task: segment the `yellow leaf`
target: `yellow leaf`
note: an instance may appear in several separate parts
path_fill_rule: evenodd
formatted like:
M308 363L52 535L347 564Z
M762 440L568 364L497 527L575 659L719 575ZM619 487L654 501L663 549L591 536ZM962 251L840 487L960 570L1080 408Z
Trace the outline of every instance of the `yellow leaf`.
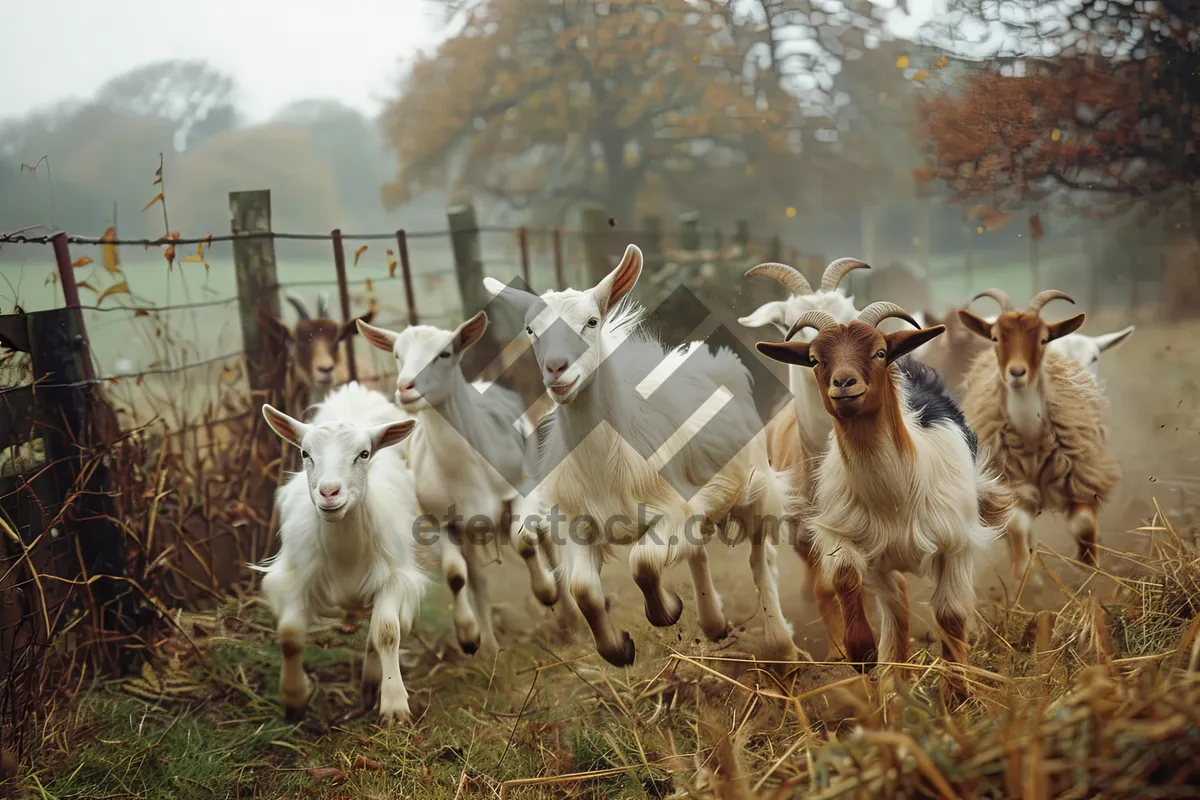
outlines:
M388 277L394 277L398 265L392 249L386 250L388 270Z
M149 312L144 309L136 309L134 316L137 317L141 317L148 316Z
M948 57L943 55L936 60L934 64L935 68L940 69L944 68L948 65L949 61Z
M363 245L356 249L354 253L354 266L357 266L360 256L368 249L368 245Z
M79 268L87 265L93 263L92 258L84 256L72 262L72 267Z
M365 288L368 293L373 292L373 284L370 278L365 279Z
M982 234L984 232L984 228L981 226L977 226L976 231L978 234Z
M896 60L896 67L899 69L906 69L909 65L909 57L906 55L900 55Z
M241 370L240 363L235 361L224 365L222 371L220 378L221 382L227 384L235 382L241 375Z
M146 209L147 210L157 202L163 201L165 196L160 192L151 199L142 209L143 213Z
M920 69L911 77L913 81L923 84L928 80L930 74L928 70Z
M797 212L795 208L788 206L785 212L787 217L791 218L795 217Z
M185 257L181 259L181 263L185 262L192 263L204 263L204 243L198 243L197 248L198 248L196 253Z
M97 306L106 297L114 294L129 293L129 289L127 283L123 281L109 287L99 294L97 301Z
M102 244L102 259L104 268L111 273L118 273L120 263L117 248L115 244ZM102 241L109 242L115 241L116 237L116 231L115 227L109 227L101 238Z
M913 236L912 241L913 246L920 246L921 242L921 238L919 237L914 237Z
M1055 142L1059 141L1061 137L1061 133L1059 129L1056 128L1051 131L1051 139Z
M86 281L81 281L77 283L77 288L83 289L87 289L93 292L98 294L98 291Z
M746 166L746 173L747 177L753 178L755 175L755 165L751 164Z

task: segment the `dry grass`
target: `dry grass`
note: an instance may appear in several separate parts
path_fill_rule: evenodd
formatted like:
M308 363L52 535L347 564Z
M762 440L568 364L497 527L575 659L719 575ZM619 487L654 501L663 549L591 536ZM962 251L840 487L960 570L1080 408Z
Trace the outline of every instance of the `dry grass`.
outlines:
M942 693L943 664L926 641L903 676L886 666L867 679L836 663L771 668L732 647L678 647L673 635L644 646L645 627L636 631L642 652L635 668L615 669L597 659L584 633L568 641L548 623L509 642L494 665L461 657L450 642L444 590L430 602L403 659L418 719L411 727L383 731L357 712L356 684L362 633L349 626L320 632L304 657L319 686L308 719L298 726L284 725L277 702L277 660L269 619L252 597L232 598L212 614L177 614L175 632L153 645L154 660L138 677L98 683L75 698L63 697L36 722L43 738L42 756L21 778L31 797L669 797L1057 797L1196 796L1200 791L1195 753L1200 741L1200 553L1161 518L1139 530L1140 552L1109 553L1110 573L1092 573L1077 565L1045 574L1065 594L1057 612L991 605L983 608L970 665L963 675L971 690L965 701Z

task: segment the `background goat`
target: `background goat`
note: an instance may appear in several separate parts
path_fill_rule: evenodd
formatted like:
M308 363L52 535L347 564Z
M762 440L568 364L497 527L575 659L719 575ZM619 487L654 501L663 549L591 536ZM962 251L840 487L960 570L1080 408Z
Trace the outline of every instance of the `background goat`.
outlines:
M668 350L644 329L644 309L623 303L642 273L642 251L630 244L618 266L592 289L533 294L485 278L487 289L520 307L545 385L558 405L543 458L549 464L538 492L568 520L571 535L564 537L564 561L568 585L593 634L599 654L616 666L629 665L635 658L635 645L627 632L618 633L609 618L600 576L601 566L617 544L631 544L630 569L644 596L647 619L656 626L674 625L683 610L680 598L662 587L661 573L679 558L688 561L703 633L713 641L727 635L728 623L710 573L705 544L726 515L751 538L751 564L772 657L791 658L795 652L791 630L780 609L773 537L783 514L784 483L770 467L751 395L750 373L728 348L712 353L702 341ZM722 386L732 399L721 398Z
M454 597L456 635L464 653L480 651L492 657L497 651L484 566L487 561L485 548L489 537L511 523L515 505L518 521L529 517L537 500L519 494L536 468L536 448L520 396L496 383L467 381L461 370L462 354L482 337L489 320L482 311L452 331L425 325L411 326L398 333L359 322L359 330L372 345L393 355L397 364L396 403L422 423L408 445L406 457L416 477L416 495L424 513L435 518L446 534L441 537L442 568ZM554 605L561 595L553 570L557 561L551 541L523 528L511 540L528 567L535 596L545 605ZM511 425L517 418L526 423L522 431Z
M393 446L408 436L414 425L382 396L353 382L333 393L308 425L264 404L263 418L280 437L300 449L305 472L293 474L277 491L276 500L280 518L280 551L256 570L266 572L261 589L276 618L282 662L280 689L286 715L293 720L303 715L309 693L300 658L308 628L316 621L337 619L338 614L372 608L362 686L364 708L369 710L378 699L381 718L386 724L409 718L408 696L399 669L399 643L416 616L427 581L414 556L417 508L411 475Z
M289 294L284 297L297 313L298 319L294 326L289 326L279 318L267 317L268 321L286 341L289 347L288 382L285 402L288 412L303 416L312 405L323 402L331 391L350 380L344 341L358 332L356 324L359 320L370 322L376 314L373 310L347 323L338 323L330 317L328 293L323 292L318 295L315 317L310 315L307 307L300 298ZM367 360L356 358L355 364L358 381L368 386L376 377L374 368Z
M905 572L923 575L932 570L934 589L931 600L947 661L965 662L967 645L966 626L974 605L975 560L996 532L992 526L1003 519L1012 498L982 470L975 437L937 372L902 356L944 332L944 326L882 334L876 326L889 316L918 324L896 304L877 302L867 306L851 324L841 324L825 312L807 312L795 324L818 329L812 342L757 343L758 350L773 359L812 369L822 389L824 409L833 421L835 435L816 475L817 488L809 518L820 569L833 580L846 618L846 646L852 660L869 669L877 659L875 640L864 611L863 583L875 593L879 612L881 647L887 660L901 663L908 659L909 604Z
M1074 300L1059 290L1046 290L1034 296L1025 310L1018 310L1007 294L997 289L988 289L975 296L996 298L1003 311L992 323L964 309L957 313L973 333L994 343L993 352L978 357L967 378L964 408L969 422L989 449L993 463L1017 493L1018 508L1007 529L1012 555L1014 582L1020 582L1030 560L1029 536L1033 521L1044 509L1066 513L1078 544L1079 561L1095 564L1098 509L1119 483L1121 473L1107 436L1108 403L1099 385L1076 360L1048 348L1048 344L1077 330L1085 320L1083 312L1057 323L1045 323L1039 312L1052 299Z
M1054 350L1075 360L1095 379L1099 379L1100 356L1106 351L1117 348L1131 337L1135 330L1135 326L1131 325L1119 331L1095 336L1078 333L1072 333L1051 341L1047 346L1050 350ZM978 342L980 337L975 337Z

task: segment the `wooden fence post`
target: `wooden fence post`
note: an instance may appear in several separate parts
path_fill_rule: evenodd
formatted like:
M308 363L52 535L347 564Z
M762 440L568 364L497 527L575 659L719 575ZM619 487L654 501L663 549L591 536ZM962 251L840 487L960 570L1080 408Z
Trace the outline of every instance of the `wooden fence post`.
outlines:
M396 236L402 276L406 297L406 302L408 318L407 325L415 325L419 324L411 273L411 268L407 240L406 231L402 229L396 232Z
M643 251L647 269L653 274L662 268L664 262L663 239L663 229L662 218L655 216L648 216L643 218L642 227L644 234L644 244Z
M735 223L735 231L733 241L743 248L748 248L751 241L751 236L749 224L748 220L737 220Z
M341 229L333 229L331 234L340 306L344 324L351 321L351 317L348 284L346 275L345 254ZM355 359L354 342L357 336L347 336L344 343L347 361L348 375L351 382L358 379Z
M680 248L683 250L694 252L700 249L700 245L699 216L698 212L688 212L680 215Z
M553 229L552 236L556 291L562 291L566 289L565 270L563 247L562 232L561 228L557 227Z
M611 271L612 267L609 261L609 231L606 212L603 206L593 203L581 205L580 216L584 252L587 269L586 278L588 285L595 285Z
M519 226L516 231L516 235L518 246L523 279L528 286L532 288L530 261L527 234L525 226Z
M480 235L475 209L471 203L450 207L447 211L455 269L462 304L463 320L469 319L489 305L490 298L483 284L483 270ZM475 380L499 353L496 325L499 320L492 318L484 336L464 354L462 363L464 372L468 380ZM501 304L496 304L491 307L497 311L501 308Z

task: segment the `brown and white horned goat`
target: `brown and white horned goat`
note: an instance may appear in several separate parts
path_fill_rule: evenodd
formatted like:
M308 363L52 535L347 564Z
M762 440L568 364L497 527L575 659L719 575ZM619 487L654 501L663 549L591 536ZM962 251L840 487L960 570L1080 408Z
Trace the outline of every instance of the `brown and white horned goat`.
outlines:
M287 386L285 398L286 411L296 415L303 415L313 405L324 401L335 387L346 384L350 377L345 344L346 339L358 333L357 321L371 322L375 314L373 310L357 318L340 324L331 318L328 294L321 292L318 297L315 317L310 315L307 307L301 299L293 295L286 295L285 299L296 311L298 319L294 326L289 326L277 317L267 317L268 321L288 344L289 354ZM371 363L356 357L355 364L358 381L372 388L376 373Z
M971 331L994 342L994 352L979 356L968 375L964 409L968 420L990 452L993 467L1000 471L1017 495L1017 510L1006 529L1012 551L1014 579L1020 582L1030 560L1029 538L1033 520L1044 510L1068 514L1070 529L1077 539L1079 561L1095 564L1098 509L1117 486L1122 473L1107 436L1108 403L1099 384L1073 359L1046 346L1079 328L1085 319L1083 312L1057 323L1046 323L1039 313L1052 299L1074 300L1059 290L1047 290L1035 295L1025 310L1018 310L1008 295L997 289L987 289L972 299L988 296L1000 302L1003 311L992 323L964 309L958 315Z
M824 408L820 387L811 371L789 365L789 389L792 395L785 405L774 412L766 428L768 457L772 468L785 474L789 489L790 504L803 508L810 504L814 489L814 468L828 448L832 424ZM808 335L793 324L809 311L823 311L842 324L852 321L859 315L852 298L838 288L846 275L857 269L869 269L869 265L854 258L841 258L830 263L824 271L819 289L815 290L798 270L782 263L772 262L757 265L746 272L746 277L764 277L776 281L790 293L788 300L769 301L738 322L747 327L775 326L789 340L798 337L807 341ZM844 653L844 624L833 587L815 568L811 533L802 530L796 532L794 547L807 566L815 602L826 627L831 654Z
M758 350L772 359L813 369L822 392L823 404L833 423L834 436L816 474L816 489L808 519L819 568L835 586L846 621L845 643L850 660L869 670L879 654L864 608L864 585L875 595L880 617L880 648L889 662L905 662L909 655L909 603L905 573L932 574L934 588L931 600L947 661L962 662L966 659L968 619L975 606L974 583L976 559L1007 516L1012 497L998 480L987 473L973 433L937 372L905 355L945 331L943 326L922 329L900 306L877 301L864 308L855 321L842 325L825 312L808 312L794 324L818 329L812 342L757 343ZM918 328L885 334L876 328L885 318L900 318Z

